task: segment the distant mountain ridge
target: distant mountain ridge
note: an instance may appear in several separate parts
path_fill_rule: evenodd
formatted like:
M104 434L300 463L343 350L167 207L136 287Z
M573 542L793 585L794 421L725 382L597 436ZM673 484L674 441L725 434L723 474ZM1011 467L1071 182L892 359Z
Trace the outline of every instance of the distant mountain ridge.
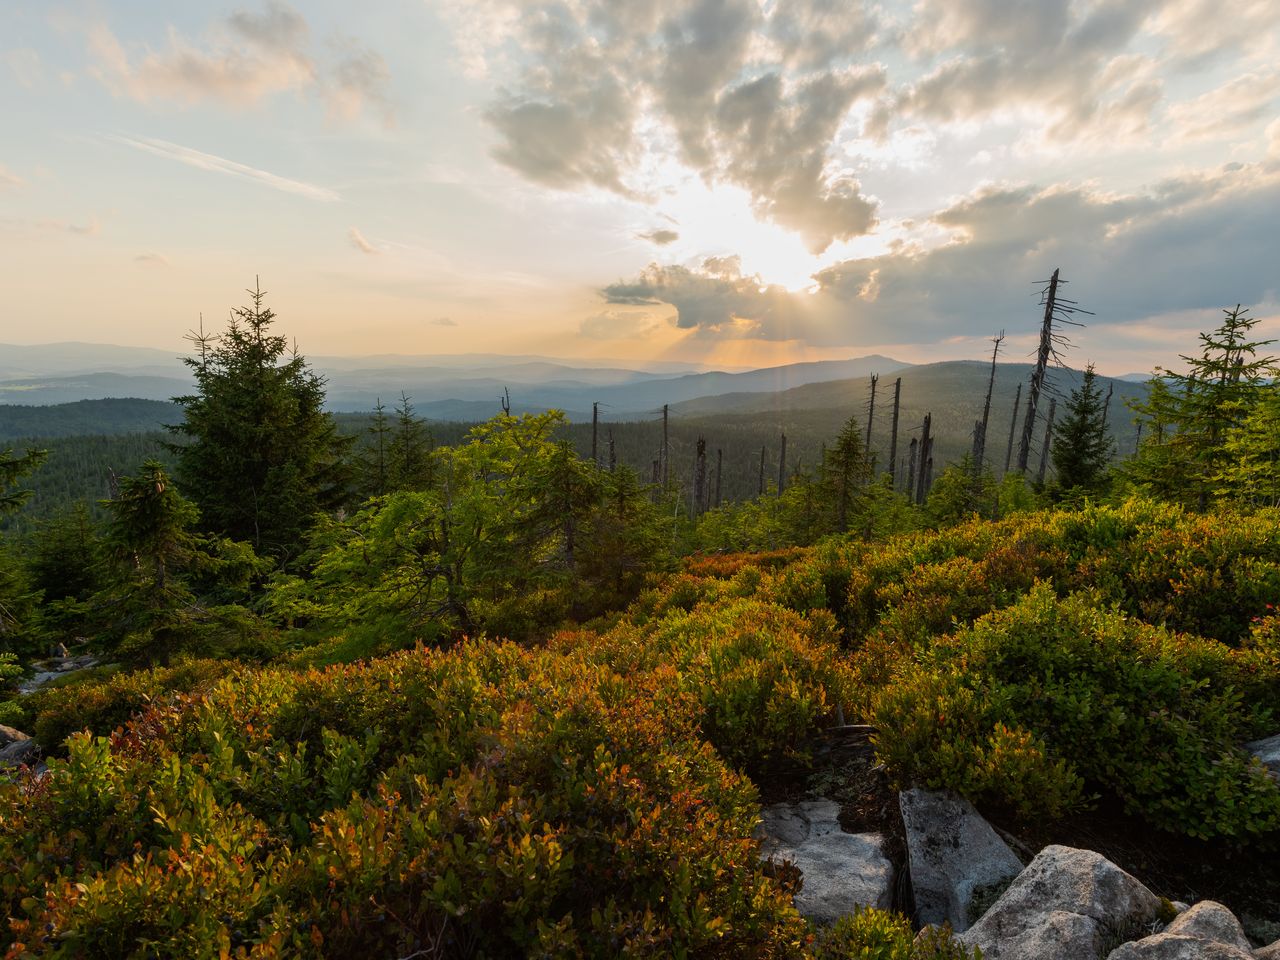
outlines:
M391 407L402 392L410 396L418 413L433 419L468 420L486 419L499 409L499 397L509 390L516 411L565 410L573 419L591 415L592 404L599 402L611 417L646 416L663 405L729 392L771 392L808 384L904 369L909 365L883 356L797 363L742 371L672 371L695 365L663 363L658 371L533 357L474 355L467 357L419 358L408 357L312 358L312 367L327 377L327 406L336 411L371 410L378 400ZM0 404L49 405L112 397L167 401L192 390L190 372L173 356L167 368L162 365L163 351L82 344L68 344L37 347L0 347L0 375L21 368L32 372L19 376L0 376ZM98 370L79 369L101 348L103 360ZM395 361L394 365L369 367L369 361Z

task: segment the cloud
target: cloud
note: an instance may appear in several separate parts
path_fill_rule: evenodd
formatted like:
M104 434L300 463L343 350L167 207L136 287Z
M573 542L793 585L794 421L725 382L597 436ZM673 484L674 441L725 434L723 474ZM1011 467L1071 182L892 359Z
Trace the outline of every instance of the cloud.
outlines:
M950 337L982 337L997 329L1033 328L1038 321L1031 283L1061 266L1073 296L1098 314L1097 324L1126 324L1175 311L1274 300L1273 210L1280 209L1280 172L1273 167L1236 164L1211 174L1188 174L1127 193L1107 193L1090 186L987 185L976 190L934 214L927 225L950 238L932 248L901 242L882 255L841 261L815 274L815 291L795 293L742 274L736 258L709 259L697 267L650 265L633 278L610 284L599 291L607 304L675 308L677 326L703 336L803 341L825 346L939 341Z
M282 177L241 163L155 138L116 136L111 139L151 154L176 161L198 169L224 174L252 181L279 191L297 195L321 202L335 202L341 199L339 194L327 188L304 182Z
M1011 5L1001 0L924 0L917 8L904 40L904 49L920 61L937 65L896 93L890 113L942 122L971 122L1018 110L1048 141L1062 142L1088 138L1129 139L1145 134L1161 95L1161 84L1154 74L1154 61L1128 49L1142 31L1150 5L1134 0L1081 4L1060 0Z
M144 102L164 100L193 104L211 100L233 108L249 107L280 93L316 95L332 118L350 120L372 106L389 125L394 117L387 93L391 77L383 57L348 38L332 43L337 57L318 58L313 54L310 29L304 17L282 0L268 0L260 11L240 10L209 26L200 40L192 40L170 27L167 49L130 52L105 23L94 24L89 31L89 48L96 61L90 72L116 94Z
M813 251L866 233L875 223L875 202L864 195L851 171L838 166L835 140L853 105L878 95L886 83L884 68L851 62L875 39L876 16L855 3L826 0L780 0L767 15L757 0L642 0L625 4L602 0L557 4L491 0L468 6L468 15L499 26L503 32L491 38L491 49L512 42L523 53L518 63L495 53L507 76L484 115L499 137L493 156L532 182L557 189L601 188L634 199L651 199L661 187L648 168L661 156L673 156L708 182L731 184L747 190L758 215L800 233ZM467 32L469 49L477 42L474 31Z
M664 228L660 228L650 232L637 234L637 238L646 240L658 246L666 246L679 240L679 233L674 230Z
M1214 0L1167 0L1152 14L1151 25L1153 33L1164 40L1167 54L1183 70L1201 69L1218 60L1239 59L1256 54L1265 55L1269 45L1274 45L1274 32L1280 25L1280 7L1270 0L1246 0L1232 5L1229 16L1223 16L1223 7Z
M19 187L23 185L25 181L0 164L0 188L15 187Z
M1225 137L1252 126L1274 115L1276 102L1280 97L1280 71L1272 70L1248 73L1190 100L1174 104L1169 108L1168 115L1174 131L1174 136L1183 141L1191 141Z
M366 239L360 230L354 226L349 229L348 237L353 246L362 252L369 255L376 255L380 253L379 249Z
M675 323L678 328L692 330L703 336L757 337L765 339L791 339L798 333L800 301L781 287L765 285L757 276L742 276L735 258L709 258L698 268L650 264L634 280L614 282L600 291L606 303L617 306L670 306L676 311ZM620 316L607 312L593 319L592 331L601 329L601 319Z
M458 327L458 322L447 316L440 316L428 322L432 325L444 327Z
M161 254L154 252L148 252L134 257L134 261L140 265L152 267L166 267L170 265L168 258Z
M360 46L353 41L348 41L342 45L345 51L343 58L335 64L323 81L323 95L331 116L344 120L353 119L369 108L375 108L381 114L385 125L394 126L395 112L389 96L391 77L390 71L383 57L375 51Z

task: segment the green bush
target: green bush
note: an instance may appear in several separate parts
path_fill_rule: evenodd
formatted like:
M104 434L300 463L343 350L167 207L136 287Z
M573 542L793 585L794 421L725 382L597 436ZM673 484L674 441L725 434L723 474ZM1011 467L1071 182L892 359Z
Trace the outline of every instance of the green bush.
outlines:
M235 661L212 660L187 660L171 666L112 675L102 683L90 680L70 685L43 688L26 699L23 708L33 727L32 734L46 751L56 751L70 735L85 729L99 735L109 734L151 703L176 693L186 692L205 686L234 671L239 666Z
M951 787L991 802L1008 804L1025 815L1056 815L1080 801L1079 785L1116 794L1128 809L1164 829L1197 837L1273 843L1280 831L1280 788L1237 745L1265 725L1269 704L1245 705L1236 679L1256 666L1245 654L1213 641L1174 634L1095 607L1084 596L1059 600L1048 586L1039 586L1017 605L990 615L919 653L874 700L882 754L898 778ZM1275 684L1275 670L1264 682Z
M971 951L956 941L948 927L931 927L915 935L907 918L899 914L868 907L840 919L833 925L818 932L813 949L814 960L981 960L981 951L976 948Z

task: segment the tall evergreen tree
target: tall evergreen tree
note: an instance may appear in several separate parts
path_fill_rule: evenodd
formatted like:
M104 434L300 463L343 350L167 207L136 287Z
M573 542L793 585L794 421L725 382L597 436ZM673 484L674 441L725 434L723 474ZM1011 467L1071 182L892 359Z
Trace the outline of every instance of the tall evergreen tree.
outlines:
M856 414L847 421L831 447L825 451L815 482L818 488L820 502L824 504L823 533L842 533L854 528L860 520L859 508L862 494L872 478L872 466L862 439L862 429Z
M433 475L432 453L434 446L434 440L424 420L416 415L409 398L403 391L396 409L396 425L391 437L388 452L388 483L391 490L422 490L431 486Z
M1098 386L1094 367L1091 362L1086 368L1080 387L1072 390L1066 405L1066 416L1058 427L1051 453L1059 488L1080 493L1096 493L1105 486L1115 444L1108 434L1104 414L1104 398Z
M25 563L6 543L0 541L0 648L8 651L25 641L24 629L36 618L40 594L33 584ZM11 449L2 449L0 453L0 517L16 511L30 495L29 491L13 489L20 479L43 463L47 455L46 451L28 449L23 457L14 456Z
M194 499L207 529L232 539L248 541L256 552L284 562L298 553L316 512L337 507L345 496L348 470L342 455L351 438L339 437L332 417L323 410L324 379L312 371L284 337L270 333L275 314L264 306L265 293L256 287L249 291L251 305L235 310L226 332L219 337L195 336L198 354L185 360L195 376L196 394L174 399L184 408L185 420L171 429L188 442L173 444L182 488Z
M1252 507L1280 507L1280 386L1273 383L1263 388L1262 397L1240 424L1229 431L1224 444L1227 460L1217 476L1217 489L1220 494Z
M1227 437L1249 416L1262 395L1267 379L1277 373L1275 356L1258 357L1258 350L1275 341L1251 339L1251 331L1258 321L1239 305L1224 312L1224 322L1214 331L1200 334L1201 352L1199 356L1181 356L1188 366L1185 374L1158 369L1146 407L1136 408L1142 425L1151 427L1141 450L1126 467L1126 475L1148 491L1204 509L1219 487L1219 478L1230 465L1232 456L1226 447Z
M41 465L47 458L47 451L27 449L24 456L14 456L11 448L0 450L0 516L18 509L30 495L30 491L9 489L16 485L18 481Z

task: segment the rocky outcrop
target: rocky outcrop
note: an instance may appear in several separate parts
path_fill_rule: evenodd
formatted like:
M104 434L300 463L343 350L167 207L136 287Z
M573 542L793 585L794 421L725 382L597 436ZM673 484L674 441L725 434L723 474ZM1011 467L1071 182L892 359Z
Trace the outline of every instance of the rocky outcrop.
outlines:
M1244 748L1258 757L1271 773L1273 777L1280 779L1280 733L1274 736L1244 744Z
M985 960L1034 960L1051 957L1061 960L1096 960L1112 931L1138 929L1155 920L1161 901L1139 881L1095 852L1054 845L1043 849L980 920L957 938L968 947L980 946Z
M792 805L778 804L764 809L757 835L761 841L761 857L793 863L802 873L802 885L795 897L795 906L802 915L818 923L827 924L866 906L885 908L891 906L894 874L892 865L885 855L883 838L877 833L853 834L843 832L838 821L839 805L831 801L819 800Z
M42 752L36 741L24 736L23 739L12 741L0 750L0 767L8 767L33 766L41 759Z
M1254 956L1255 960L1280 960L1280 940L1277 941L1265 947L1259 949L1254 952Z
M907 841L910 875L918 921L922 924L949 923L955 932L969 929L971 905L975 891L1003 884L1017 876L1024 869L1021 861L968 801L950 792L938 792L917 788L900 793L899 800Z
M1209 960L1255 960L1250 944L1239 921L1226 907L1213 901L1201 901L1177 916L1164 931L1120 946L1109 954L1108 960L1195 960L1200 957Z
M32 677L22 681L18 686L19 693L30 694L54 680L59 679L71 673L91 668L99 664L99 660L91 655L81 655L79 656L55 656L43 661L39 661L32 664L35 671Z
M0 723L0 748L6 747L15 742L21 741L29 739L28 735L12 727Z

